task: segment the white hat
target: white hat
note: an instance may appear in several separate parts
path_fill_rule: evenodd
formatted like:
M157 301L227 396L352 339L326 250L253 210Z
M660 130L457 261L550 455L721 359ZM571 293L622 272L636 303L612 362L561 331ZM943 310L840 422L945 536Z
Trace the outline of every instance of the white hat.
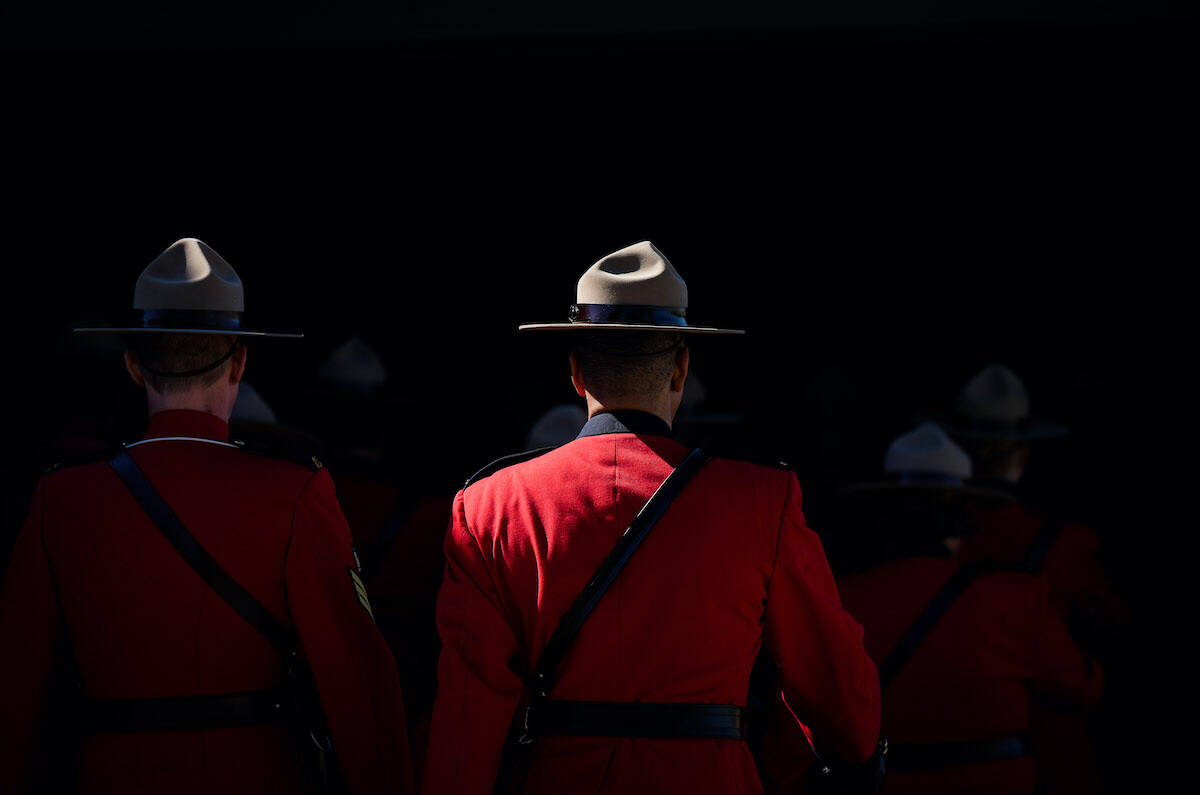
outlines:
M387 369L378 353L362 338L356 336L350 338L325 358L318 371L318 376L323 380L331 383L345 391L366 394L384 385L388 379Z
M243 379L238 386L238 394L233 406L230 419L234 421L268 424L278 424L278 420L274 411L257 390Z
M574 404L559 404L546 411L533 425L526 438L525 450L534 450L546 447L559 446L575 439L587 421L587 414L581 406Z
M948 490L967 495L1012 498L1007 492L968 484L973 472L970 456L950 438L943 429L933 422L926 422L894 440L885 452L883 470L891 478L885 481L857 484L846 489L843 493L857 493L912 489Z
M568 322L538 323L521 325L518 330L596 330L601 329L663 331L700 334L744 334L742 330L723 329L687 325L688 292L686 284L663 254L650 241L642 241L609 254L592 265L578 281L576 303L569 308Z
M123 327L82 327L73 330L85 333L154 333L213 334L258 337L301 338L302 334L254 331L244 326L244 289L238 274L216 251L198 239L182 238L168 247L143 270L136 283L133 303L134 323Z
M954 435L966 438L1029 440L1065 436L1069 431L1063 426L1053 422L1032 418L1028 393L1021 379L1009 368L994 364L986 367L969 380L958 395L953 418L946 423L949 431Z

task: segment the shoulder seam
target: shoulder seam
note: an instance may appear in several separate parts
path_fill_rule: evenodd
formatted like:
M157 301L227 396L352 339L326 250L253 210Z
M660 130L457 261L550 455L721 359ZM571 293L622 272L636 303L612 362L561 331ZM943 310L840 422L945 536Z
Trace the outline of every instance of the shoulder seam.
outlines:
M262 457L289 462L306 468L315 473L324 469L324 465L316 455L310 455L259 448L242 443L237 446L242 452Z
M467 478L462 488L464 490L476 482L500 470L540 456L558 448L554 446L550 446L505 456L497 459L486 465Z

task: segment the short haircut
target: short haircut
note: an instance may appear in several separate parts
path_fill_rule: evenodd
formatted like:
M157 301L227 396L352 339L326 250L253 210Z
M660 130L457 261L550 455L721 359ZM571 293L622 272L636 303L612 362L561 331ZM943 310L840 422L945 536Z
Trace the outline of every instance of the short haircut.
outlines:
M223 378L229 365L228 356L237 342L237 337L229 335L163 333L141 334L128 342L136 357L146 383L159 394L173 394L213 385ZM161 375L165 373L185 373L204 369L219 361L219 365L196 375L181 376Z
M599 400L630 396L651 396L663 389L669 383L674 367L675 353L684 343L684 335L674 332L628 331L580 331L581 337L574 349L585 386L589 392Z

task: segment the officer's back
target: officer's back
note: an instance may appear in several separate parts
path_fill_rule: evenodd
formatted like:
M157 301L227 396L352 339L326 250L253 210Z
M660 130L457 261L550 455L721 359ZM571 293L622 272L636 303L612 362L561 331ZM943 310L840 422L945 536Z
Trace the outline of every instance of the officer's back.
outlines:
M878 737L879 704L876 671L861 644L861 629L842 608L820 542L805 524L796 476L780 468L722 459L710 460L684 486L600 599L553 672L543 670L548 643L580 594L648 500L690 453L670 431L688 369L687 335L719 331L685 324L686 288L661 253L645 242L601 259L580 281L573 324L538 324L574 335L570 361L575 389L587 402L590 418L577 439L551 451L498 462L477 474L455 498L446 545L447 567L437 609L443 646L424 790L430 793L490 792L498 775L503 786L528 792L754 792L761 789L742 726L720 724L721 718L744 707L755 656L765 643L781 670L782 688L823 749L857 764L870 756ZM521 746L511 743L501 765L508 726L533 691L523 733L531 752L524 764L507 765Z
M79 683L73 727L85 734L79 754L78 787L89 792L294 792L343 780L353 792L410 790L411 774L399 687L392 658L376 629L329 473L313 457L284 460L230 442L228 422L247 360L243 338L273 336L242 325L242 283L228 263L200 241L184 238L143 270L135 289L136 320L132 326L83 330L130 335L124 361L131 377L145 388L150 420L144 439L126 446L110 460L64 468L45 476L38 486L0 594L0 699L5 719L0 730L0 790L20 792L29 786L38 723L62 667Z

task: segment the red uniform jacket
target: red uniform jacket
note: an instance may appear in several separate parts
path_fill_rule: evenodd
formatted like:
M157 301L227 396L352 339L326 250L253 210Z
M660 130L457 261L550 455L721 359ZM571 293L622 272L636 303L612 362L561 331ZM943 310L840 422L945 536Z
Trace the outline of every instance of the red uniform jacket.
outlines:
M1062 524L1039 569L1049 584L1051 602L1068 624L1095 631L1110 630L1128 621L1128 609L1115 594L1100 562L1098 540L1093 528L1075 522ZM970 516L975 529L965 537L959 555L965 559L1008 565L1021 564L1043 530L1046 520L1037 512L1017 502L976 506Z
M884 735L894 747L909 742L983 741L1029 732L1031 691L1074 705L1090 705L1100 697L1102 673L1080 653L1049 601L1045 580L1031 575L1005 572L980 575L954 602L884 693L883 712ZM848 610L864 625L866 648L877 662L885 658L958 565L950 559L923 557L894 561L838 582ZM1025 758L919 771L888 771L884 792L957 793L1033 793L1034 784L1033 762Z
M819 540L805 524L797 481L788 471L716 458L695 476L650 533L586 622L561 665L552 698L583 701L745 704L752 665L764 642L780 667L783 691L798 715L812 725L817 742L842 757L860 762L871 754L879 735L879 695L876 669L862 647L860 626L843 610ZM593 417L576 441L476 480L456 496L446 544L447 566L437 606L442 646L424 793L488 793L492 790L504 740L527 677L555 627L643 504L687 453L660 420L635 411ZM754 763L744 742L732 740L577 737L553 736L536 740L526 788L530 792L643 792L740 793L760 790Z
M205 584L161 534L106 462L67 468L46 476L39 484L0 595L0 790L15 793L25 787L35 722L47 696L50 672L62 656L73 653L88 696L115 699L164 698L268 689L281 684L282 663L278 651ZM357 594L348 568L353 562L350 539L328 472L210 442L162 439L181 436L224 441L229 431L219 417L195 411L165 411L152 416L146 441L130 448L130 455L200 543L234 579L298 635L317 681L342 770L353 793L394 792L412 788L402 703L393 659ZM88 792L257 793L302 791L297 755L280 725L206 730L89 734L79 750L79 785Z

